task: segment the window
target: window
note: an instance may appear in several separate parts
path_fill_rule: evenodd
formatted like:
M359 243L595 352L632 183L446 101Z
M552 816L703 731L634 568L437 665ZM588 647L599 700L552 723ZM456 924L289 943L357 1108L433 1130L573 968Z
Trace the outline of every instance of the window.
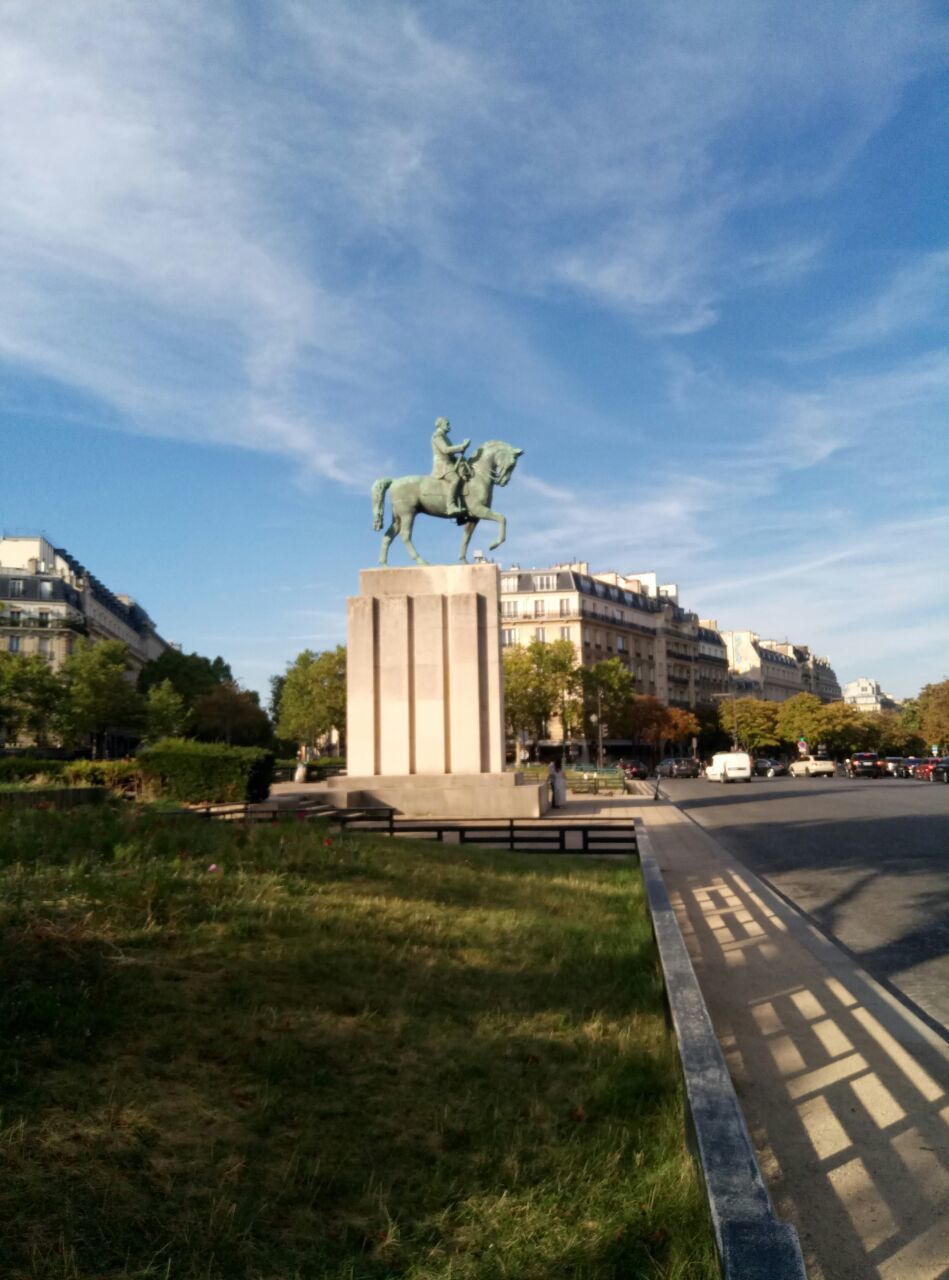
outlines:
M519 605L517 600L503 600L501 609L502 613L502 617L509 618L517 618Z
M51 599L53 594L52 589L53 583L47 580L41 580L39 587L39 594L41 599Z
M38 616L38 623L41 628L48 628L50 621L50 615L48 610L40 610Z
M51 655L51 641L49 637L40 637L38 640L38 653L45 658L49 658Z
M617 637L616 643L616 647L619 652L627 652L627 642L624 636L621 635Z
M546 642L546 630L543 626L535 629L534 636L535 641Z
M602 630L597 629L595 632L595 647L602 647L603 641L603 634Z
M9 624L12 626L20 626L22 619L22 614L20 610L11 610L9 620Z
M503 593L515 592L519 589L518 576L509 576L507 577L502 577L501 584L501 589Z
M560 638L563 640L571 640L571 628L568 626L562 626L560 629Z
M24 594L24 581L21 579L10 579L10 597L22 597Z
M534 590L539 591L551 591L556 589L556 574L538 574L533 577Z
M20 637L16 636L11 636L9 639L8 648L10 653L16 653L20 652Z
M545 600L534 600L534 614L535 618L541 617L545 616Z
M572 612L570 599L560 598L559 607L560 616L563 617L570 616L571 612Z
M501 634L502 647L509 647L516 644L516 629L502 629Z

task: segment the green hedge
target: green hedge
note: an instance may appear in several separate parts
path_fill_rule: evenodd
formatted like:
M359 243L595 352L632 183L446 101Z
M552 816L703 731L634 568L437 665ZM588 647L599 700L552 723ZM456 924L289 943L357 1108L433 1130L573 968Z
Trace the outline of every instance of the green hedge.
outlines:
M145 778L157 782L162 796L185 803L257 802L266 799L269 793L274 767L274 754L265 749L201 743L179 739L165 739L138 753L138 763Z
M61 777L68 763L61 760L44 760L30 757L12 756L0 758L0 783L21 781L39 776L50 777Z

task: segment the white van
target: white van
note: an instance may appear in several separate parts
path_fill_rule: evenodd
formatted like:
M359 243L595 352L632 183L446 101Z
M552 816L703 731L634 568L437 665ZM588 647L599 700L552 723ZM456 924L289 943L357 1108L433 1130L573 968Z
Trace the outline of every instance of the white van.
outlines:
M741 752L731 752L714 754L711 764L706 768L705 775L706 779L723 783L738 781L750 782L753 774L753 761L749 754Z

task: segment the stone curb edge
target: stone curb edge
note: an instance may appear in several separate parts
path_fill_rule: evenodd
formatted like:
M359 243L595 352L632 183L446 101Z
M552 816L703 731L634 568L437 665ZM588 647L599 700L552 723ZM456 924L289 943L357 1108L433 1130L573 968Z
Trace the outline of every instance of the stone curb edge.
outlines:
M661 964L669 1010L677 1039L693 1132L724 1280L807 1280L796 1229L777 1218L757 1162L750 1136L700 989L664 881L642 820L636 822L643 879Z

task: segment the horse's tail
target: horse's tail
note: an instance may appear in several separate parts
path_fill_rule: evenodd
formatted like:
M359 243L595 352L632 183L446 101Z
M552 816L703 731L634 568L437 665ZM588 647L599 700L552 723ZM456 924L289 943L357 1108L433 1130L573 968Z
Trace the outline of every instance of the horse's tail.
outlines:
M374 524L374 530L382 531L384 523L384 501L386 492L393 482L392 478L380 478L373 484L372 493Z

